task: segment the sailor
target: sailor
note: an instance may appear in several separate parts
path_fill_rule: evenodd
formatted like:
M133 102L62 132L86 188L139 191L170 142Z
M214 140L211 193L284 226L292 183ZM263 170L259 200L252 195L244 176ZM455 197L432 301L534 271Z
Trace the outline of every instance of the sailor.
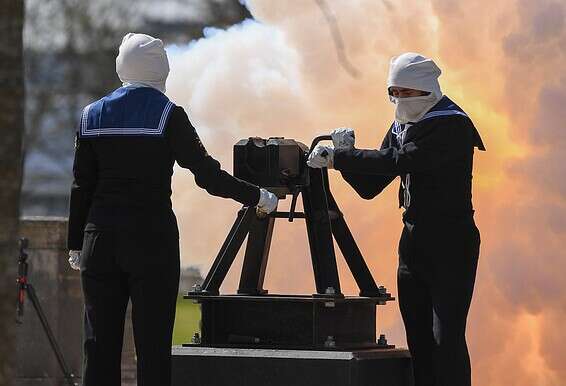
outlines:
M363 150L354 148L355 132L349 128L336 129L332 134L334 147L319 145L311 154L307 163L312 167L334 167L363 199L373 199L398 176L401 180L399 191L399 206L404 208L403 219L404 226L399 243L398 289L400 309L413 362L415 386L471 386L470 362L465 336L466 320L472 296L479 253L480 235L473 218L472 195L472 168L474 148L485 150L480 136L468 115L448 97L442 94L438 81L441 71L432 60L416 53L405 53L391 60L388 81L388 91L391 102L395 104L395 118L382 143L380 150Z
M213 195L233 199L264 213L272 212L277 207L277 198L271 193L234 177L221 169L219 162L207 153L185 111L164 95L169 66L162 40L143 34L129 33L123 38L116 61L116 70L123 86L84 108L76 137L70 205L68 239L71 266L80 271L85 304L84 317L84 349L83 386L119 386L121 382L121 355L126 307L130 298L132 303L132 319L137 360L138 384L146 386L166 386L171 384L171 343L180 275L179 233L171 202L171 178L175 161L194 174L196 184ZM185 225L188 231L199 232L199 218Z

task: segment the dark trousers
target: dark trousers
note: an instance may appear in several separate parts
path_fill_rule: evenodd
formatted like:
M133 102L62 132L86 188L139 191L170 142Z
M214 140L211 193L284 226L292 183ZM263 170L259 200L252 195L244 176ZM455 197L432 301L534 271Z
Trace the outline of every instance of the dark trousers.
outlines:
M480 237L479 232L472 219L462 221L455 221L439 223L421 223L413 224L406 222L401 236L399 248L398 290L400 308L405 326L408 345L412 356L415 382L415 386L471 386L470 360L465 337L466 320L472 296L479 253Z
M132 319L137 361L138 386L169 386L171 382L171 346L180 268L178 238L176 232L137 231L133 232L122 230L118 232L112 231L86 230L81 261L81 280L85 303L84 326L83 386L121 386L121 357L126 308L129 298L132 303Z

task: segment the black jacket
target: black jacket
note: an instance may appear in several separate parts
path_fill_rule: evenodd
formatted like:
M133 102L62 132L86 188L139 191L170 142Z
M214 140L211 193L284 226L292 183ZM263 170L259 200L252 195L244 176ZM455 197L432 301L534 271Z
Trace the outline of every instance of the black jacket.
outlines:
M68 237L68 248L72 250L81 250L85 225L92 228L103 228L114 229L143 227L178 232L176 220L171 208L171 179L175 160L181 167L189 169L194 174L196 183L200 187L205 189L212 195L234 199L248 206L257 205L259 198L259 188L232 176L223 170L218 162L207 153L183 108L175 106L172 111L162 137L145 137L135 136L82 138L77 134L73 169L74 179L71 190Z
M480 137L472 122L466 115L456 115L436 116L422 121L409 127L402 144L397 140L397 136L393 133L394 125L386 134L380 150L336 150L334 157L334 168L340 171L345 179L362 198L370 199L376 196L398 176L403 180L399 190L399 207L405 206L404 219L408 221L432 221L473 215L472 196L472 171L474 147L485 150ZM410 204L406 205L407 189L410 196ZM443 104L451 102L444 96ZM410 178L407 185L407 174Z

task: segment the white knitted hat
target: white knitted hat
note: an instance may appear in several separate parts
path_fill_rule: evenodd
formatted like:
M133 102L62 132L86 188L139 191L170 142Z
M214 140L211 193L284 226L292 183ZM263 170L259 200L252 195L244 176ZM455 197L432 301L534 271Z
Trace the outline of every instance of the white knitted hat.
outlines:
M388 79L387 84L388 88L393 86L420 90L430 92L438 97L443 96L438 82L438 78L442 72L432 59L428 58L416 53L407 52L391 59Z
M121 81L125 83L141 83L155 88L165 93L165 85L167 77L169 73L169 64L166 52L162 41L146 34L129 33L125 35L119 48L119 53L116 59L116 72Z

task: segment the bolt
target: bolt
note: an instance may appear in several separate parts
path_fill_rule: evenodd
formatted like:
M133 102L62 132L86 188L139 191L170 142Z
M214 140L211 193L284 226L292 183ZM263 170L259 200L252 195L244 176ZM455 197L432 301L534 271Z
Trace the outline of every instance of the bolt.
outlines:
M192 288L193 290L193 292L202 292L202 289L201 285L197 283L198 284L194 284Z
M381 334L379 337L378 341L378 345L386 346L387 344L387 340L385 334Z
M333 287L329 287L325 290L325 294L330 295L334 295L336 292L334 288Z
M192 343L195 344L200 344L201 342L200 334L197 331L193 336L191 340Z
M328 336L325 342L324 341L324 346L327 347L335 347L336 345L336 343L334 339L334 336Z

